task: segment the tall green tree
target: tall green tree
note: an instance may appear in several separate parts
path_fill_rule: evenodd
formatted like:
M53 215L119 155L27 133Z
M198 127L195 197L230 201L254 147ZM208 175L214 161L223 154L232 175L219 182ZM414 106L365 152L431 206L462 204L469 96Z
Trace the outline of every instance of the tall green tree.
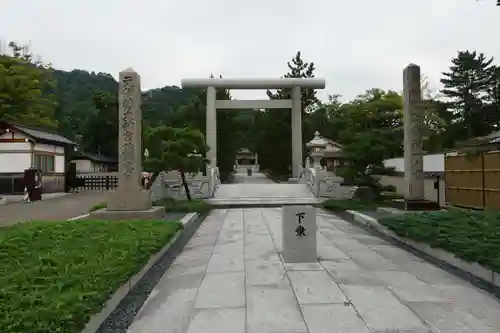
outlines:
M259 155L259 161L262 167L267 168L277 176L284 179L290 176L289 172L291 167L291 115L289 110L267 110L257 115L256 120L261 132L259 138L257 151ZM286 78L307 78L314 77L315 70L315 66L313 62L307 62L302 59L302 55L299 50L292 60L287 63L289 71L283 76ZM314 89L302 89L302 120L304 129L304 115L313 110L318 106L319 102ZM281 89L276 92L267 91L267 94L270 99L291 99L291 89ZM303 130L303 143L309 136ZM306 150L304 145L303 149L305 154Z
M161 171L172 170L179 170L188 201L192 201L190 190L185 177L185 173L197 173L203 168L207 161L205 157L208 148L205 143L205 139L202 133L198 130L187 128L175 128L164 126L149 128L145 131L145 142L149 152L149 156L145 158L144 165L147 171L154 172L152 184L154 180Z
M54 116L54 112L56 105L56 100L53 91L55 84L52 78L52 70L50 65L42 63L40 60L35 60L28 46L22 46L14 42L9 43L11 55L4 54L0 56L0 119L25 125L52 130L57 130L57 122ZM49 93L44 95L43 91L49 91Z
M372 89L359 96L353 101L343 105L333 122L343 129L339 134L339 141L343 146L342 152L349 164L335 171L349 182L359 185L367 186L373 189L376 194L380 194L382 188L373 174L378 174L386 171L382 163L385 159L401 155L403 138L401 112L402 104L400 95L394 92L385 92L379 89Z
M496 68L492 63L494 58L488 58L482 53L467 51L459 51L457 55L452 61L449 72L444 72L441 81L445 88L441 90L443 96L451 100L452 111L458 116L456 124L461 130L457 132L459 139L466 139L489 134L498 122L498 116L494 110L489 106L488 99L488 94L491 90L495 82L495 72Z
M82 145L87 152L91 152L114 158L118 158L118 135L119 131L118 126L119 121L118 114L118 95L102 91L95 91L94 94L93 99L95 107L98 111L89 118L83 128L83 133L79 133L82 135L83 139Z
M286 78L311 78L315 76L315 70L316 70L314 62L306 62L302 59L302 55L301 51L298 51L293 59L287 63L289 70L284 76ZM319 102L316 90L312 89L301 89L302 99L302 108L303 112L309 111L309 108L318 104ZM270 99L291 99L291 89L280 89L274 93L270 91L266 92Z

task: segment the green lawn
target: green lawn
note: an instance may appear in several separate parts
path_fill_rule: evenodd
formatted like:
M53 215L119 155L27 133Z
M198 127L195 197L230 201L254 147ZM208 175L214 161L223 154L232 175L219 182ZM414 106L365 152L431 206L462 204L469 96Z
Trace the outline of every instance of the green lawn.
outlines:
M191 201L185 200L163 199L155 202L153 205L164 206L167 213L171 212L176 213L185 213L196 212L201 214L208 213L211 209L211 205L202 200L198 199L194 199ZM105 203L100 203L91 208L90 211L91 212L107 207Z
M83 329L90 316L98 312L115 291L144 266L152 255L161 249L182 226L177 222L155 221L101 221L81 220L68 222L30 222L0 229L0 332L11 333L52 333L56 332L77 333Z
M476 262L500 273L500 212L476 211L469 211L461 209L451 209L447 211L428 212L382 218L379 222L393 231L400 236L430 245L453 253L458 257L470 262Z

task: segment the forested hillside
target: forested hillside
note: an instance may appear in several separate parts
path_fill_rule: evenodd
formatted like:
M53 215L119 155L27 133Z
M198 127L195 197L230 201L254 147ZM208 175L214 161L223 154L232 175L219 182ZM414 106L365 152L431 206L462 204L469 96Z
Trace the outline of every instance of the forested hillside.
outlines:
M95 99L99 95L117 96L118 92L118 84L111 74L89 72L82 70L74 70L70 72L54 70L53 75L55 86L54 93L56 97L57 105L55 109L55 117L58 121L58 129L60 133L74 140L79 140L78 135L82 136L83 144L88 146L87 149L97 152L98 147L92 147L90 137L94 136L93 129L96 121L99 117ZM192 96L192 92L186 92L176 86L159 88L144 92L143 118L146 124L168 123L169 116L182 105L186 104Z

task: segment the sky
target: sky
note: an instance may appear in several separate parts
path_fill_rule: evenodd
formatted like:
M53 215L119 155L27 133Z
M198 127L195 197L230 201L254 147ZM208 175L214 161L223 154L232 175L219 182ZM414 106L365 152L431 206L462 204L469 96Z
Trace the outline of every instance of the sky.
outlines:
M439 81L442 72L447 70L458 50L476 50L500 61L500 43L498 39L500 28L500 7L495 6L496 0L329 0L256 0L249 1L211 0L43 0L0 0L0 39L5 46L11 40L24 44L30 43L32 51L58 69L68 70L77 69L110 73L117 78L120 70L131 67L141 74L142 90L180 84L181 78L207 78L211 73L228 78L280 77L287 72L286 63L300 50L305 61L314 62L317 68L316 76L326 79L326 89L319 92L320 99L326 100L329 94L340 94L345 101L371 88L402 90L402 69L410 63L419 64L432 89L439 89ZM233 97L240 99L266 99L265 90L232 90Z

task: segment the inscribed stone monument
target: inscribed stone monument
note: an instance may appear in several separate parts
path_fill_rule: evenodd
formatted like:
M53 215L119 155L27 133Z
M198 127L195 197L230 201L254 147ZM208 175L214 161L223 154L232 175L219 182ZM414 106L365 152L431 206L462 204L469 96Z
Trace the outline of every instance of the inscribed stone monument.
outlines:
M423 150L423 136L424 104L422 100L420 67L414 64L410 64L403 70L403 87L404 109L403 119L404 123L404 177L406 185L405 202L405 209L410 210L439 209L439 204L425 200L424 189Z
M316 211L315 207L303 205L301 206L283 206L282 211L282 237L283 259L285 263L313 262L317 262L317 238Z
M404 69L403 76L404 114L404 161L405 181L407 186L405 198L411 200L424 200L423 160L423 140L422 136L423 116L421 92L420 67L411 63Z
M132 69L123 70L119 75L119 166L118 187L116 191L111 195L107 206L109 211L141 211L150 210L152 207L149 191L142 188L141 180L142 166L142 128L141 95L140 76Z

